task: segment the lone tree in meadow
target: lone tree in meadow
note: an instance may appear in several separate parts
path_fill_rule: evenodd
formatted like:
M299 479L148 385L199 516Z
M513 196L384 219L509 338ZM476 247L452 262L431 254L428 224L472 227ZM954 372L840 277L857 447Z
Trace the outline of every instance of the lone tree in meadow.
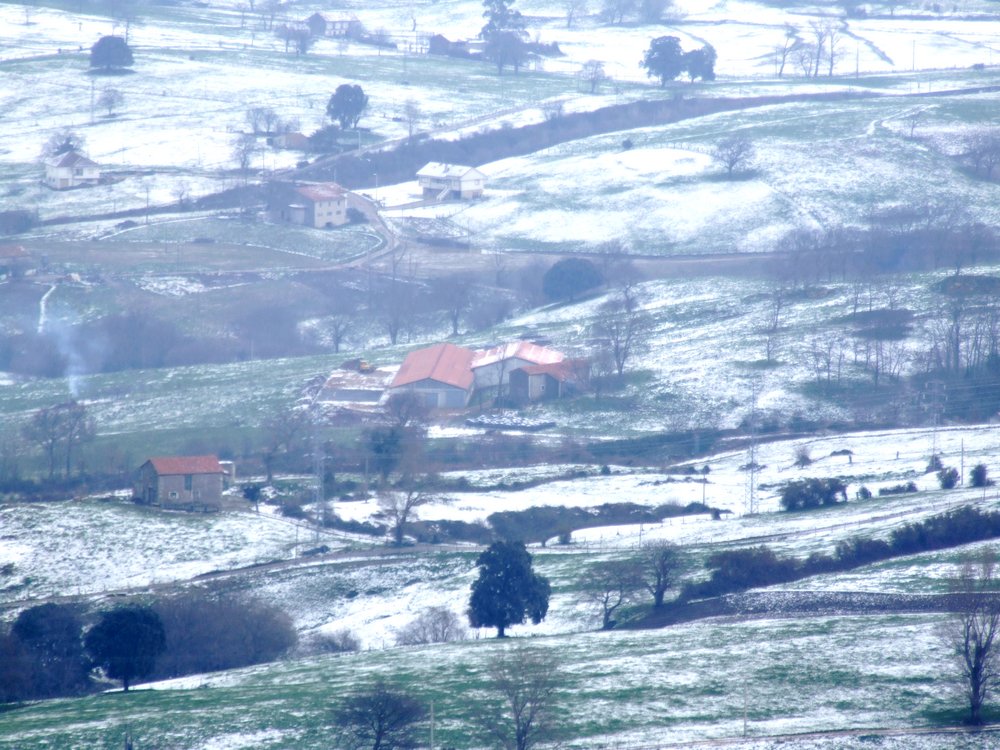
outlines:
M652 40L641 62L641 66L646 69L648 76L659 79L662 87L666 86L667 82L674 80L685 70L684 54L682 50L679 38L672 36L662 36Z
M98 106L107 110L109 117L113 116L115 110L121 107L124 102L124 95L117 89L109 87L103 90L97 102Z
M116 36L103 36L91 47L90 62L90 67L98 69L103 73L121 72L121 69L131 67L134 61L132 51L124 38Z
M150 674L154 669L157 657L166 650L166 637L162 621L153 609L138 605L128 605L103 613L100 620L85 636L85 646L95 663L103 668L108 677L121 680L126 693L133 680Z
M754 160L755 150L753 142L745 136L735 135L726 138L718 142L712 152L713 159L726 170L727 176L732 177L734 173L749 170Z
M527 647L521 645L498 652L489 665L486 688L492 699L477 704L473 709L472 723L479 729L485 744L507 750L530 750L541 743L554 739L557 729L556 689L560 681L559 665L554 655L547 650Z
M678 569L678 552L676 546L664 540L657 540L643 545L641 557L639 563L644 585L653 597L655 607L662 607L666 592L674 582Z
M990 691L1000 683L1000 663L997 658L997 638L1000 633L1000 594L996 577L997 561L994 553L987 551L977 559L967 562L955 587L956 593L965 601L942 632L945 642L954 655L962 675L962 682L969 706L968 724L983 725L982 710Z
M554 301L566 300L572 301L580 294L601 285L604 281L603 276L595 265L588 260L579 258L566 258L557 262L545 272L542 281L542 290L547 299Z
M326 110L329 117L339 123L342 129L356 128L361 117L368 104L368 97L364 92L361 86L349 84L340 84L330 98Z
M470 625L475 628L486 627L497 627L497 638L504 638L507 626L523 623L529 617L534 624L541 622L547 613L550 594L550 585L547 579L534 573L532 569L532 558L521 541L499 541L494 543L478 557L477 562L480 572L472 587L468 614Z
M401 689L379 679L373 686L353 692L334 712L334 724L342 730L339 738L340 746L354 750L366 748L373 750L400 750L421 747L416 731L427 715L427 708L422 702L412 697Z

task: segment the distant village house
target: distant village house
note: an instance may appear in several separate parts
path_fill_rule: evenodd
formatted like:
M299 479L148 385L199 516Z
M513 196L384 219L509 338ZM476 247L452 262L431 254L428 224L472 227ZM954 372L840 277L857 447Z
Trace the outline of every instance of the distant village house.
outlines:
M50 188L59 190L99 184L101 176L99 165L74 150L51 157L45 161L45 184Z
M347 191L336 183L320 183L305 185L277 182L270 185L269 208L273 220L316 228L331 228L348 223L347 206Z
M535 365L550 365L562 362L566 358L561 352L526 341L520 341L500 345L477 353L471 365L476 389L498 389L498 394L506 389L510 381L510 374L519 368Z
M181 457L155 457L148 460L140 467L134 491L135 502L167 509L208 511L218 511L221 504L221 496L225 478L231 476L231 469L224 468L217 457L212 455Z
M474 167L431 162L416 172L417 180L425 198L431 198L439 200L454 199L470 199L482 197L487 179L485 175Z
M334 38L355 37L361 34L362 28L361 22L354 16L332 16L317 12L306 19L305 23L313 36L320 36Z
M567 359L558 351L526 341L519 341L476 352L447 342L416 350L407 355L389 387L389 395L404 392L416 393L428 408L465 408L477 393L488 399L508 396L518 404L563 397L572 392L585 378L586 363Z
M586 379L589 368L587 361L566 359L555 363L523 366L511 371L509 375L509 399L516 404L522 404L563 398L577 391Z
M29 272L32 267L32 261L30 256L23 246L14 244L2 244L0 247L0 279L20 276Z

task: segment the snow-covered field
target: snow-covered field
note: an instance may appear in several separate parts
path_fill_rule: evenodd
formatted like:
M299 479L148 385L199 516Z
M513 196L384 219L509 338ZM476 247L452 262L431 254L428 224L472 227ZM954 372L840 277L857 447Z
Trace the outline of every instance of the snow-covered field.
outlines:
M113 77L88 76L87 51L100 35L125 32L120 24L104 16L13 4L0 5L0 61L6 84L0 91L0 108L10 126L0 133L0 160L6 174L0 185L11 207L37 208L44 217L175 202L182 195L192 198L235 184L233 140L246 127L245 110L266 104L307 133L324 124L326 100L339 82L360 80L371 100L364 123L377 138L395 139L407 134L402 115L407 100L417 101L423 114L419 128L439 134L543 119L542 102L558 97L567 112L591 109L625 99L660 95L638 63L653 36L676 33L686 49L710 42L719 52L719 81L709 91L726 95L833 90L867 86L904 93L991 83L992 48L1000 23L980 14L988 8L972 2L937 16L925 11L899 18L838 19L842 40L835 78L798 81L793 70L775 87L773 52L789 25L807 42L817 9L689 0L679 4L679 18L668 25L606 25L593 9L567 29L562 2L530 2L522 9L540 40L558 42L565 53L520 76L496 76L489 65L435 58L410 51L417 37L440 32L450 38L474 37L482 23L480 3L469 0L359 6L354 10L369 30L385 29L401 46L397 52L321 39L305 58L288 53L255 13L241 14L234 2L204 7L158 6L137 18L127 30L137 58L133 74ZM661 243L684 245L718 217L691 209L712 201L759 214L778 226L792 220L774 195L794 196L793 185L775 184L774 171L786 151L795 159L795 144L765 137L773 122L760 122L762 178L734 186L683 181L706 173L705 139L747 126L724 117L715 133L703 132L700 150L670 146L683 137L674 126L639 135L644 142L633 155L615 154L615 139L591 142L528 163L489 165L485 172L496 179L496 198L469 213L468 224L500 243L599 241L620 228L622 212L647 216L629 241L650 250L656 230L672 225ZM122 180L110 186L56 193L40 187L38 156L48 136L69 127L85 138L88 155ZM514 211L506 194L563 202L581 187L610 176L620 187L581 197L593 220L573 223L580 235L565 235L564 206ZM251 167L260 174L294 165L303 155L269 148L262 143ZM600 60L612 80L596 96L582 91L576 74L588 60ZM744 243L735 242L746 223L732 216L729 239L718 237L714 244L753 249L768 238L752 232ZM122 91L124 104L110 116L92 104L107 86ZM317 6L297 5L278 21L306 18ZM848 160L829 179L836 184L844 171L861 166ZM820 109L817 117L837 121L841 114ZM651 170L662 173L661 185L649 179ZM847 132L833 141L861 136ZM592 165L582 161L596 151Z
M558 41L565 54L519 76L498 77L490 66L322 40L304 59L286 52L255 16L227 0L207 7L153 6L128 29L137 56L134 74L111 78L88 76L86 51L99 36L124 30L108 17L20 4L0 4L0 208L36 208L44 218L173 202L237 184L231 148L249 107L267 104L308 132L323 124L326 100L340 82L361 82L371 98L365 143L405 136L404 104L415 99L424 113L420 128L447 137L469 130L542 120L545 102L558 98L568 112L661 95L638 64L652 37L675 33L688 49L709 42L719 51L719 82L682 91L731 96L869 89L896 95L995 83L992 49L1000 31L987 3L969 2L944 13L898 8L899 18L844 19L841 55L833 78L776 80L772 52L791 24L804 39L821 8L682 0L683 17L667 25L608 27L591 12L567 29L562 2L527 0L518 4L542 41ZM490 512L538 507L702 502L731 513L577 531L569 544L533 548L538 569L554 584L550 613L542 625L514 627L520 642L558 653L563 672L558 701L569 748L646 747L714 739L717 747L772 748L776 735L906 728L955 721L961 699L941 691L952 666L939 638L941 618L927 615L700 622L660 631L596 633L597 613L578 593L590 563L631 556L644 541L664 538L682 546L684 574L697 578L708 553L739 545L764 543L801 559L857 535L884 537L898 527L963 504L1000 507L996 489L940 491L926 464L932 452L965 473L979 461L1000 474L1000 426L891 430L759 443L755 493L748 489L747 450L725 450L697 461L709 474L665 474L660 466L564 478L576 465L469 475L471 488L527 479L547 480L529 489L452 492L419 509L419 518L483 522ZM349 630L362 641L362 654L308 658L160 684L155 691L56 701L0 714L0 750L113 747L126 724L145 747L207 750L328 748L330 707L344 692L379 674L397 677L437 705L440 743L465 749L483 746L466 732L469 699L480 696L486 664L505 645L483 641L418 648L396 648L396 633L426 606L445 606L462 615L475 569L475 548L373 553L367 540L311 530L268 513L162 514L118 500L0 505L0 601L6 616L49 597L78 596L98 604L223 570L279 561L283 564L201 583L281 604L304 637ZM613 239L641 253L762 250L789 229L856 224L871 204L924 201L928 193L960 203L981 222L1000 224L993 187L958 174L952 160L969 125L993 122L997 94L785 104L626 133L595 137L483 166L491 181L487 199L462 209L390 211L390 218L448 216L487 249L587 249ZM760 370L765 284L709 279L649 282L643 290L656 332L632 365L652 378L624 395L636 401L629 409L552 405L560 426L602 438L700 426L734 427L747 417L751 390L762 413L850 419L849 407L807 399L810 337L849 310L847 285L831 284L829 297L791 305L776 366ZM137 452L210 429L235 442L275 404L293 402L305 381L336 366L331 357L317 357L48 381L0 379L1 427L15 429L32 410L74 395L85 399L104 441L121 441ZM992 544L918 555L788 585L788 590L922 593L944 590L965 555ZM370 30L384 28L404 45L418 32L473 37L482 23L480 3L469 0L363 3L345 3ZM54 193L39 186L38 152L50 135L67 126L85 137L88 154L121 180L100 188ZM489 336L532 327L568 350L585 338L600 299L525 315ZM899 736L782 739L788 749L998 747L993 737ZM808 513L776 513L783 482L835 475L849 484L850 504ZM733 182L720 180L709 154L717 138L735 132L750 134L758 148L755 174ZM224 241L229 233L218 221L199 219L133 229L114 240L170 243L191 234ZM300 233L289 251L331 261L373 246L370 234L342 241ZM180 275L135 280L144 289L181 300L204 288ZM934 304L930 274L900 282L899 296L919 312ZM583 92L576 73L587 60L600 60L613 80L594 96ZM293 165L302 155L262 147L251 177ZM916 493L856 502L854 492L915 481ZM111 117L92 105L106 85L121 89L125 104ZM336 503L335 512L351 520L372 520L375 502ZM413 199L415 184L380 186L378 197L390 206ZM323 543L339 552L332 558L300 558L302 550ZM404 346L377 352L376 364L399 363ZM907 345L913 354L927 344L919 321ZM321 6L299 4L288 15L302 19ZM914 111L922 111L914 140L906 137ZM814 463L793 465L804 449Z

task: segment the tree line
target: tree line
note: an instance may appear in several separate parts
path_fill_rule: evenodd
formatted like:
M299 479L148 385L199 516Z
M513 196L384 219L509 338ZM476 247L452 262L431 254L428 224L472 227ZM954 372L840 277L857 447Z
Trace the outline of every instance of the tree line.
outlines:
M133 603L91 614L80 605L48 603L22 610L10 626L0 630L0 702L14 702L88 693L108 679L121 681L126 692L137 679L163 679L190 674L235 668L273 660L293 649L298 639L289 617L277 607L252 598L218 597L195 591L146 603Z

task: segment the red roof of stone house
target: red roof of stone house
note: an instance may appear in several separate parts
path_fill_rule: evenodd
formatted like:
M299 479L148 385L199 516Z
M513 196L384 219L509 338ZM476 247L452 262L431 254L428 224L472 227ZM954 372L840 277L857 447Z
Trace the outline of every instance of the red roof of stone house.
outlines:
M517 369L530 376L537 375L548 375L562 382L574 379L576 374L575 367L580 364L579 360L571 360L565 359L559 362L546 364L528 365Z
M338 200L344 196L346 192L341 186L335 183L322 183L319 184L303 186L296 189L297 193L315 202L334 201Z
M224 473L218 459L215 455L205 455L203 456L173 457L153 457L148 460L158 475L216 474Z
M23 246L11 244L0 244L0 259L14 259L27 257L28 255Z
M432 380L466 390L472 386L474 379L471 368L474 351L448 343L442 343L412 352L405 358L390 387L395 388L415 383L424 380Z
M53 157L49 162L50 165L57 168L78 167L98 167L99 165L75 151L71 151L64 154Z
M563 361L565 357L562 353L527 341L519 341L501 345L478 353L470 367L477 368L494 364L511 359L520 359L536 364L552 364Z

